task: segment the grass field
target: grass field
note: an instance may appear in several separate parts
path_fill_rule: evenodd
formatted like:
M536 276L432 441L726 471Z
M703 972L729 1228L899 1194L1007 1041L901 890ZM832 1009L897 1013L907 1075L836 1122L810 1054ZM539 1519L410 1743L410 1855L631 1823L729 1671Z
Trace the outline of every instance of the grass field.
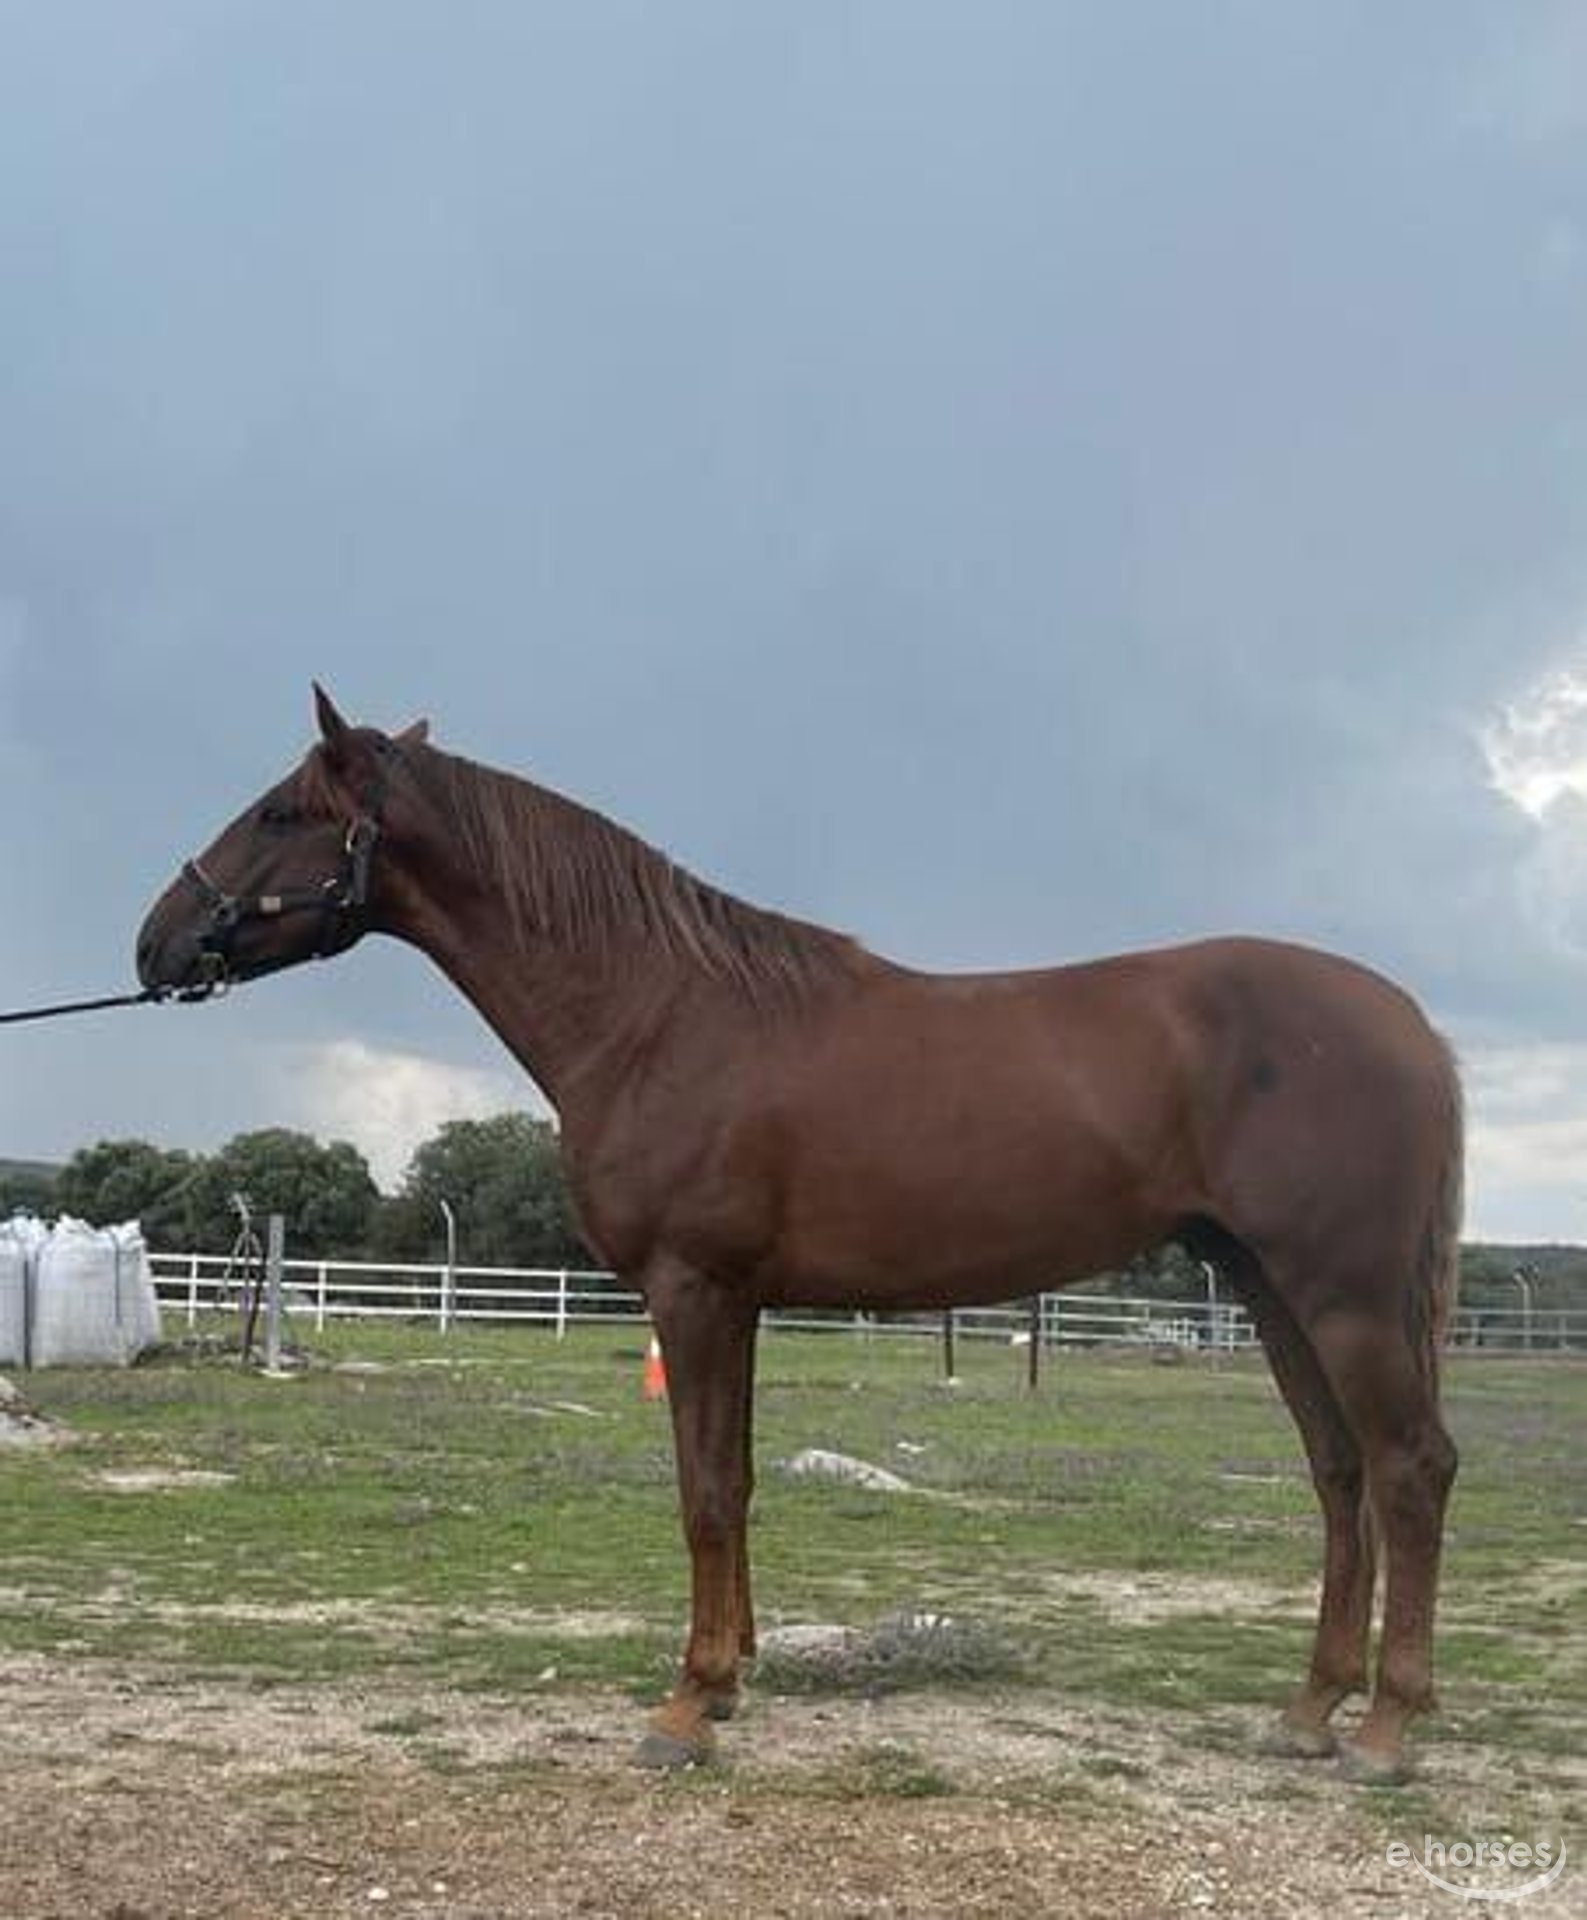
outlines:
M1405 1790L1351 1790L1332 1766L1268 1760L1260 1734L1306 1664L1321 1538L1297 1440L1260 1358L1157 1365L1145 1354L1064 1354L1029 1395L1019 1351L961 1341L959 1385L945 1386L933 1339L769 1331L761 1342L754 1560L761 1627L826 1621L864 1629L919 1610L957 1623L917 1641L884 1626L836 1668L771 1654L707 1776L641 1783L627 1762L644 1703L668 1689L686 1616L667 1410L639 1399L639 1331L426 1331L355 1322L314 1337L309 1368L279 1381L186 1353L127 1371L40 1372L24 1384L72 1444L0 1455L0 1722L11 1784L0 1808L0 1877L15 1915L343 1916L397 1886L389 1912L459 1916L692 1912L962 1914L1165 1914L1210 1905L1237 1915L1440 1913L1450 1897L1384 1865L1386 1841L1424 1834L1550 1836L1587 1846L1587 1368L1567 1361L1456 1361L1449 1370L1449 1416L1462 1451L1439 1632L1441 1712L1418 1730L1419 1775ZM813 1445L859 1455L911 1480L901 1495L791 1477L776 1464ZM1555 1885L1527 1912L1574 1913L1577 1888Z
M70 1447L0 1457L0 1655L116 1664L259 1689L414 1682L546 1702L596 1689L653 1700L667 1687L684 1623L686 1583L665 1409L640 1401L637 1332L456 1330L451 1336L357 1323L316 1337L308 1370L277 1382L213 1361L169 1359L132 1370L42 1373L26 1380L29 1397L76 1436ZM1052 1361L1036 1395L1023 1390L1023 1356L997 1345L960 1343L961 1383L945 1386L932 1341L770 1332L761 1342L753 1550L760 1621L871 1624L903 1609L946 1613L977 1630L967 1668L888 1672L885 1684L993 1687L1172 1721L1207 1753L1250 1744L1256 1710L1277 1706L1301 1673L1308 1648L1321 1537L1297 1439L1259 1359L1159 1366L1144 1355L1069 1354ZM1451 1366L1447 1406L1464 1461L1453 1507L1439 1648L1443 1710L1420 1734L1425 1781L1381 1798L1397 1818L1436 1816L1441 1753L1485 1756L1489 1818L1584 1823L1580 1768L1587 1704L1587 1367L1557 1362L1466 1361ZM776 1464L809 1445L839 1449L902 1473L915 1491L887 1495L787 1477ZM927 1765L896 1749L850 1768L845 1791L896 1796L946 1787ZM1141 1770L1127 1740L1092 1755L1094 1784ZM761 1691L782 1693L821 1683L774 1665ZM422 1738L424 1711L390 1731Z

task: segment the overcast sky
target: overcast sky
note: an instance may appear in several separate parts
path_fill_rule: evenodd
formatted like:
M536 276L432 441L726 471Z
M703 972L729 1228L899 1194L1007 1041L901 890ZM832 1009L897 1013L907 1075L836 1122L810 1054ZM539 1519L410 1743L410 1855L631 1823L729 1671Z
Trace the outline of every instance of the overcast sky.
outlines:
M530 774L612 813L712 880L926 966L1035 964L1220 930L1269 932L1334 946L1390 971L1420 995L1466 1059L1474 1116L1471 1231L1587 1240L1587 10L1573 4L1023 3L642 4L0 0L0 1004L122 988L141 913L181 858L302 752L315 674L355 717L394 727L427 713L441 745ZM0 1035L0 1154L57 1158L106 1135L208 1149L241 1129L285 1123L358 1142L386 1184L440 1120L533 1099L517 1067L424 960L385 942L205 1007L115 1013Z

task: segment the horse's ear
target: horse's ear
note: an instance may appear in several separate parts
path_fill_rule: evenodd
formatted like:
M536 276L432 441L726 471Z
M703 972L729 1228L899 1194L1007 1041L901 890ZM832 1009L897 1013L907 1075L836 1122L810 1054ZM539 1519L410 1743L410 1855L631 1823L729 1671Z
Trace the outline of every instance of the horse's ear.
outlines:
M351 740L351 730L320 683L316 680L313 685L318 726L331 764L336 765L345 759Z
M393 742L398 748L423 746L427 743L429 734L429 723L427 719L420 718L396 735Z

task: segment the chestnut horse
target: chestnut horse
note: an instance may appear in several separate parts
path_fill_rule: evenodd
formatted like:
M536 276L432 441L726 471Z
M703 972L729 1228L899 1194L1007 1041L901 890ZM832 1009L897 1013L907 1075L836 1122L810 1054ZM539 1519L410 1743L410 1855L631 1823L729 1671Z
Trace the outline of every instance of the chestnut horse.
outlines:
M691 1625L680 1676L639 1749L648 1765L683 1765L706 1757L755 1645L746 1542L754 1339L763 1306L923 1309L1006 1300L1116 1266L1174 1235L1217 1264L1250 1312L1307 1452L1326 1531L1320 1613L1308 1676L1284 1709L1275 1744L1293 1755L1333 1752L1333 1710L1365 1681L1378 1552L1387 1565L1375 1690L1343 1760L1356 1777L1399 1777L1406 1721L1432 1702L1431 1637L1443 1518L1456 1455L1439 1415L1437 1352L1455 1284L1462 1167L1460 1087L1450 1051L1403 991L1351 961L1288 944L1234 937L1031 972L941 976L893 964L832 931L752 907L694 878L622 828L547 789L436 750L422 722L395 737L348 724L316 687L320 739L293 773L246 809L166 890L141 929L137 966L150 989L254 977L384 932L421 948L469 998L556 1105L568 1180L588 1243L645 1296L665 1353L692 1592Z

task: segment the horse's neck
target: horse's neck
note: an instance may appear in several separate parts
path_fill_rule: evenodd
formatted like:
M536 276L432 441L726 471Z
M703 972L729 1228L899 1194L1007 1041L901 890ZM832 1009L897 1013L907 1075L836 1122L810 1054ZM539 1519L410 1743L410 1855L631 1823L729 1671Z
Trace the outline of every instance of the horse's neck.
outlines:
M787 1012L842 994L886 965L838 934L757 909L695 881L625 830L571 801L509 776L440 756L431 788L436 824L416 848L400 891L408 900L387 928L426 951L484 1015L568 1119L570 1107L596 1108L666 1048L670 1027L707 1025L728 1046L739 1033L764 1036L761 1015Z
M668 1011L664 997L652 991L643 994L604 971L597 974L569 964L563 955L548 951L515 955L506 979L496 972L453 974L455 980L541 1087L568 1127L606 1111L619 1084L663 1037Z
M387 930L423 950L471 1002L535 1079L565 1120L601 1106L662 1040L673 1008L685 999L694 1005L711 984L657 954L636 928L625 938L621 927L608 928L596 951L571 939L565 929L533 925L504 898L500 877L477 869L452 834L435 834L411 868L406 868ZM576 803L554 798L572 816L596 819ZM483 778L511 780L479 769Z
M593 968L548 940L517 932L509 915L486 896L469 894L461 906L441 909L429 901L390 929L423 951L468 999L528 1071L565 1120L580 1106L606 1098L602 1066L626 1048L631 1051L656 1027L662 1014L654 987L637 968L628 978L608 963Z

